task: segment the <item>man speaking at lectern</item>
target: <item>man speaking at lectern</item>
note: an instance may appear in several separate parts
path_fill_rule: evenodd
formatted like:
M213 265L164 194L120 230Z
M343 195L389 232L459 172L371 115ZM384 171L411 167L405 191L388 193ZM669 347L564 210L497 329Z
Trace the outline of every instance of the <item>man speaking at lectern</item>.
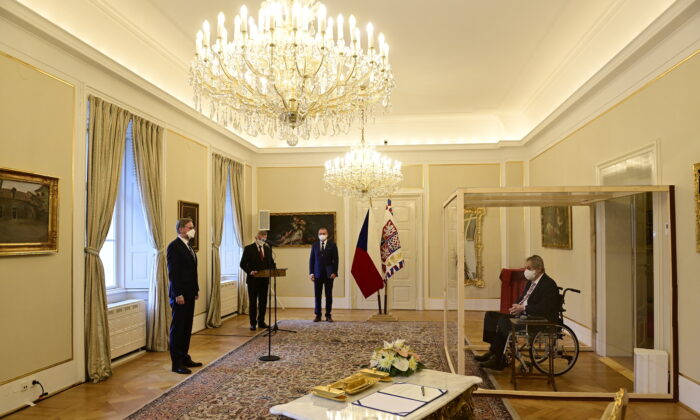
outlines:
M240 264L241 269L247 273L246 282L248 291L249 303L249 309L250 329L255 331L256 327L265 328L269 326L264 322L267 303L269 283L269 277L254 277L259 271L276 268L272 255L271 248L266 244L267 236L267 232L262 230L257 233L254 243L247 245L244 249Z

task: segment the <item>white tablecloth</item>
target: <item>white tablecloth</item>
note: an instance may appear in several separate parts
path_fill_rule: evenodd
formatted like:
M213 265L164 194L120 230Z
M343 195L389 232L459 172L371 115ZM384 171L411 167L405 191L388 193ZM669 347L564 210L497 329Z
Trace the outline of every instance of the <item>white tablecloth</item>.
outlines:
M351 397L345 402L337 402L309 394L288 403L271 407L270 414L281 415L298 420L403 420L421 419L439 409L474 385L482 383L482 379L474 376L465 376L425 369L408 377L395 377L393 382L380 382L364 391ZM447 390L447 394L439 398L407 416L403 417L361 407L350 403L377 391L396 382L404 382L433 387Z

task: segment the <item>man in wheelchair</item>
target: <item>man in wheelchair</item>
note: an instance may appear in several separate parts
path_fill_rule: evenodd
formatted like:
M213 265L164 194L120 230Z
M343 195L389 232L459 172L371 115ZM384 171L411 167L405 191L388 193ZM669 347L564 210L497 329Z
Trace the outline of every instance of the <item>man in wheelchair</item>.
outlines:
M526 259L524 276L529 281L518 301L509 308L510 315L494 311L487 311L484 318L483 341L490 343L490 348L484 355L474 357L479 362L481 367L497 370L502 370L505 366L504 351L511 327L509 319L522 316L547 318L550 322L557 322L562 304L557 285L553 279L546 274L543 259L536 254Z

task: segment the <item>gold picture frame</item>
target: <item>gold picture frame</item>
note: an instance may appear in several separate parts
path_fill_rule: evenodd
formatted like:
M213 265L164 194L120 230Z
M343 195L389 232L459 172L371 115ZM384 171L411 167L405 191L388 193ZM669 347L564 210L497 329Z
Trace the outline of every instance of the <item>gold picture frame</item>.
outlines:
M700 253L700 163L696 163L694 166L694 196L695 200L696 232L696 252Z
M317 241L318 229L321 227L328 229L328 240L336 241L336 212L296 212L294 213L270 213L270 229L268 232L268 240L278 247L311 247L314 242Z
M549 207L541 207L541 230L542 246L547 248L572 249L572 208L569 206L553 206Z
M58 178L22 171L5 168L0 168L0 256L54 253L58 253Z
M178 200L178 219L190 217L192 219L196 231L199 231L200 228L199 223L199 204L197 203ZM197 252L199 251L199 233L194 238L189 241L189 244L194 251Z
M475 286L481 288L485 287L485 281L483 275L483 242L482 238L483 228L483 219L486 214L486 208L483 207L479 208L465 208L464 211L464 276L466 286Z

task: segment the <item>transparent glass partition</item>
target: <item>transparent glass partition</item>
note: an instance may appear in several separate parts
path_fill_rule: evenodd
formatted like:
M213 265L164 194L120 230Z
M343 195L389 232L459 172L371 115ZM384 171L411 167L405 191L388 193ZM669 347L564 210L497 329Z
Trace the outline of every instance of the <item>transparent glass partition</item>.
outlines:
M458 339L457 285L458 279L457 270L459 262L457 247L457 241L459 236L458 227L460 212L458 212L457 199L454 199L443 208L443 251L443 265L444 281L443 285L444 307L444 339L445 349L452 372L457 374L458 364L458 351L463 347L459 345Z

